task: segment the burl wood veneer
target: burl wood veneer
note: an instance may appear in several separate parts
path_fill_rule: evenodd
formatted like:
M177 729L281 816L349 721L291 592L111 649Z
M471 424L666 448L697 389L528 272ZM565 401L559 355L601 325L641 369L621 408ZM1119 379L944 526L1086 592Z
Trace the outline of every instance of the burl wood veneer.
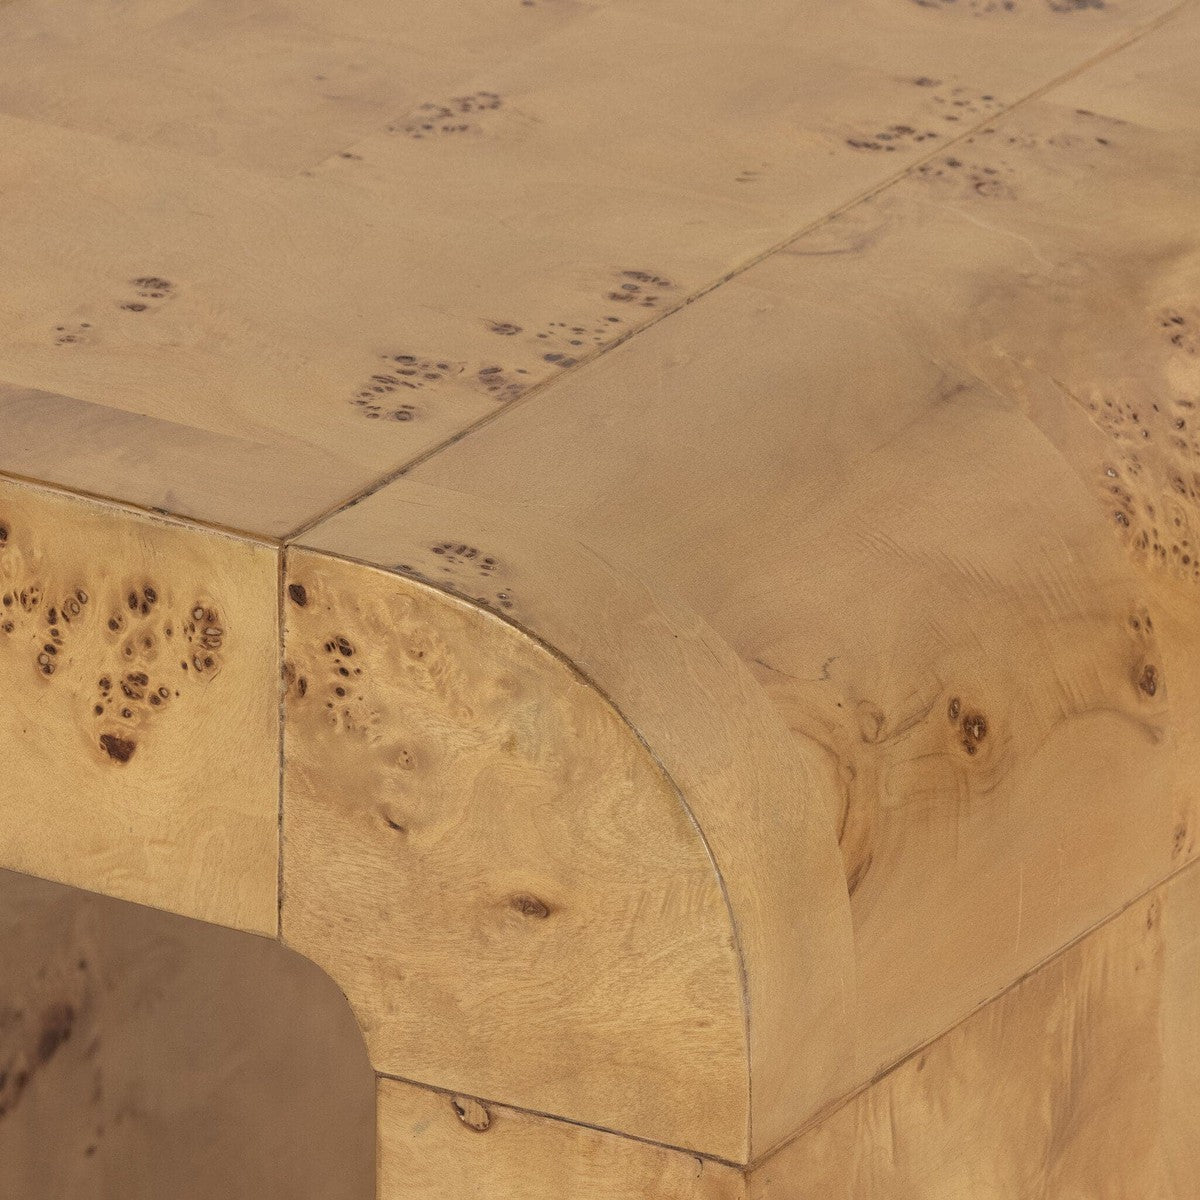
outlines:
M188 3L0 3L0 803L0 866L280 940L321 967L350 999L378 1078L379 1197L718 1200L1194 1197L1200 1193L1200 605L1200 8L1139 0L765 0Z

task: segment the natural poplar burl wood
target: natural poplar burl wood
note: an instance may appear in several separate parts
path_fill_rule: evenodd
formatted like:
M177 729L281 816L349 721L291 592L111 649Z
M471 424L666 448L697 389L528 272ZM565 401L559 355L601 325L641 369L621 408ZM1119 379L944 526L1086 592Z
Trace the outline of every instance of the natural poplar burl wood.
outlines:
M748 1200L1000 1200L1036 1196L1056 1200L1194 1196L1200 1188L1200 1000L1196 987L1200 962L1200 872L1194 865L1146 897L814 1126L749 1174Z
M1036 1137L1065 1068L1085 1079L1052 1134L1043 1193L1083 1188L1082 1149L1152 1194L1187 1193L1134 1144L1103 1136L1122 1102L1139 1137L1156 1122L1179 1156L1189 1130L1185 1076L1161 1076L1172 1106L1153 1117L1156 1002L1183 1063L1194 1059L1167 976L1145 969L1119 912L1195 859L1200 769L1200 446L1198 439L1200 12L1195 3L942 0L590 3L359 5L348 17L320 2L82 4L69 22L53 4L0 4L0 180L6 237L0 281L0 498L17 512L0 563L20 618L0 641L0 733L15 754L0 863L275 934L318 962L349 995L399 1115L383 1132L393 1164L414 1152L418 1084L513 1114L509 1156L566 1154L562 1187L631 1191L690 1156L748 1166L751 1190L819 1127L836 1143L862 1092L863 1185L953 1196L953 1165L910 1185L875 1106L924 1094L899 1064L951 1030L979 1082L1013 1049L996 1030L1019 1003L1089 1032L1013 1069L1011 1138ZM112 611L163 638L200 637L201 671L159 695L160 658L119 677L151 709L106 707L111 654L139 653ZM1011 1181L977 1106L957 1124L921 1126ZM1061 1009L1043 1009L1005 989L1035 971L1061 972ZM1146 1077L1127 1088L1108 1057L1123 1038L1138 1046ZM170 104L147 107L129 63L151 63ZM32 612L35 585L80 621L69 630ZM470 1150L484 1179L518 1179L520 1166ZM1098 961L1054 958L1091 929ZM481 1131L439 1125L438 1154Z
M1191 1197L1200 1185L1200 1034L1200 999L1195 985L1200 962L1200 872L1192 865L829 1114L821 1117L773 1154L742 1171L456 1096L430 1092L384 1079L379 1093L381 1200L452 1195L473 1185L539 1200L568 1196L709 1196L741 1200L999 1200L1036 1196L1051 1200Z
M664 694L639 695L634 681L585 674L606 667L602 653L580 665L481 608L428 587L411 564L406 577L293 549L287 563L285 797L282 930L285 942L320 963L345 988L361 1018L376 1069L730 1159L748 1157L752 1062L761 1058L767 1083L802 1088L812 1104L830 1095L842 1072L849 913L837 890L836 842L820 811L805 814L799 766L789 760L785 730L769 724L745 737L763 753L755 772L740 779L718 765L711 779L722 800L740 783L735 828L708 813L715 798L671 773L679 749L631 722L625 701L673 716L671 663L649 678ZM553 558L550 540L522 527L542 553L538 564L496 531L478 546L416 542L423 521L445 529L444 509L412 514L411 563L443 564L473 589L486 589L488 607L524 617L573 594L554 589L570 572L539 573ZM751 831L767 821L809 832L811 842L779 840L795 868L810 863L812 874L770 879L757 863L760 889L752 892ZM699 659L687 683L721 715L687 731L727 747L736 692L714 690L711 668ZM770 1035L788 1013L827 1023L826 1044L780 1051ZM614 590L595 629L602 641L608 621L662 619ZM684 670L697 633L651 629L648 644L680 644ZM744 987L764 1027L751 1038ZM756 797L747 784L755 778L769 790Z
M3 814L0 866L222 924L273 935L277 929L278 715L277 551L263 545L110 506L0 480L0 745L4 745L0 792Z
M64 13L44 0L0 4L0 176L5 232L1 278L0 469L245 530L283 537L359 493L390 472L644 327L784 241L1168 13L1167 0L958 0L856 0L765 3L523 0L219 3L209 0L82 1Z
M482 611L403 580L302 552L289 555L282 932L284 940L337 978L360 1017L376 1069L662 1140L735 1155L743 1152L747 1075L741 977L730 914L700 832L657 764L612 708L562 661Z
M687 1053L656 1100L649 1092L605 1089L625 1114L620 1129L742 1162L795 1128L795 1112L814 1112L854 1081L852 1022L855 986L850 911L833 822L826 808L837 782L825 763L799 748L749 672L704 622L529 512L508 520L468 497L413 486L390 498L398 507L365 504L309 534L313 550L335 545L355 559L393 559L388 575L357 563L333 564L326 556L289 550L289 728L295 712L313 712L311 677L299 670L293 613L313 608L303 570L335 571L343 597L425 595L433 630L472 600L479 635L461 643L475 657L490 631L527 657L547 645L587 683L586 708L611 706L626 722L625 737L642 743L672 785L671 805L693 820L710 857L707 867L727 897L745 995L739 1002L744 1041L734 1102L711 1103L705 1054ZM627 836L638 847L634 863L661 861L673 848L656 837L650 794L620 809ZM368 649L402 664L407 653L397 620L377 619ZM582 1115L603 1098L570 1076L561 1081L572 1108L550 1110L595 1124L608 1124ZM607 790L610 771L585 740L571 739L571 763L586 763ZM530 835L528 816L506 806L490 841ZM339 760L325 752L313 777L316 800L337 782ZM290 937L292 855L285 849L284 935ZM343 683L325 668L326 703L336 718ZM419 780L402 785L418 813L429 785ZM325 621L310 639L309 662L318 644L337 646ZM358 792L388 795L394 775L376 770L377 783ZM714 976L712 1016L729 1017ZM380 723L401 739L415 718ZM292 817L303 795L284 800L291 846ZM415 1030L429 1021L406 1007L399 1010ZM656 966L669 961L669 943L649 960ZM284 779L302 779L289 753ZM586 771L576 771L571 785L588 787ZM662 907L658 901L636 919L639 925ZM306 710L294 706L304 677ZM673 1041L660 1050L673 1055L683 1044ZM540 838L538 850L551 853L551 839ZM821 1031L813 1037L796 1036L800 1028ZM576 871L589 860L570 857ZM503 776L492 785L504 796ZM499 711L483 723L502 722Z
M329 524L340 536L401 525L414 486L457 488L502 508L552 511L559 527L699 611L757 675L809 758L826 761L854 918L858 1076L866 1081L1195 855L1200 742L1200 624L1196 621L1200 477L1192 411L1200 381L1189 340L1197 272L1197 136L1175 113L1200 113L1194 71L1200 22L1181 19L1009 115L611 354L428 460Z

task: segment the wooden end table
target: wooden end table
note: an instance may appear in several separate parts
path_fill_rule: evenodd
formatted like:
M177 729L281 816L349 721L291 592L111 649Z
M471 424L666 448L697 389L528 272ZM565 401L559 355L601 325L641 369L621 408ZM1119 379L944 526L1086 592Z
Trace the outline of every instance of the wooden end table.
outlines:
M1200 797L1200 22L1195 5L929 0L735 6L719 1L235 5L149 0L74 10L18 0L0 6L0 746L0 866L279 940L321 966L350 999L379 1079L379 1196L758 1200L1196 1195L1200 1173L1197 808Z

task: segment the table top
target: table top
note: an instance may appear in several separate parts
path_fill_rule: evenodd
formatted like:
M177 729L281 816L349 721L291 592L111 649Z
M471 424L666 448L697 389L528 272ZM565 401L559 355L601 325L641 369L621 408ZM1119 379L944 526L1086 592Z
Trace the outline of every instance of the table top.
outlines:
M982 167L1021 177L1023 195L1073 168L1103 173L1140 152L1128 139L1096 148L1123 105L1153 102L1111 95L1090 120L1073 114L1089 85L1069 83L1060 100L1039 93L1169 11L1169 4L854 0L849 4L583 3L558 0L334 6L315 0L279 4L158 1L74 5L69 21L51 3L19 0L0 15L0 126L5 227L0 298L3 470L258 534L286 536L473 430L546 393L536 412L598 377L588 363L923 162L900 193L962 211L956 229L1012 212L1011 185ZM796 247L697 312L719 322L727 304L790 261ZM625 437L657 452L664 444L663 415L640 408ZM789 395L806 375L792 353L774 356L783 378L760 381ZM942 152L974 132L983 138L963 169L938 166ZM981 131L1016 104L1021 147ZM739 335L731 375L766 367ZM831 336L800 313L806 346Z
M287 547L284 616L313 643L288 659L289 688L316 677L334 613L378 637L417 618L429 585L455 598L454 633L496 669L574 696L549 661L518 669L492 618L531 637L611 700L680 786L735 910L755 911L739 954L764 974L761 1062L786 1034L799 979L824 954L852 958L854 1075L793 1061L760 1093L756 1151L786 1138L835 1089L864 1081L1192 858L1200 764L1200 83L1200 17L1194 4L1069 0L846 0L846 4L659 0L363 3L136 0L120 7L11 0L0 9L0 474L250 544L247 562L189 561L224 597L273 588L276 551ZM710 1112L646 1116L621 1128L741 1162L750 1145ZM828 886L842 906L778 977L766 964ZM820 798L779 828L754 798L802 791ZM837 840L809 860L795 848L819 811ZM208 637L220 648L221 613L197 594L201 675ZM374 745L371 725L330 699L331 720ZM792 897L766 917L756 909L765 875ZM557 1113L577 1101L531 1089L529 1107ZM812 1002L811 1021L825 1020L844 976ZM182 555L166 533L147 536L159 561ZM573 728L610 736L564 698ZM337 757L327 746L302 769L314 777ZM275 891L245 903L274 920Z

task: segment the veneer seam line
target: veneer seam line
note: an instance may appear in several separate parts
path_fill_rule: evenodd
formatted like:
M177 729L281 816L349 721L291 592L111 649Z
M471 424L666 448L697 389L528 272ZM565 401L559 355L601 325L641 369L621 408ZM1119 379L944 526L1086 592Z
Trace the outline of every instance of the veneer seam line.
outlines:
M281 550L286 543L282 537L257 532L202 518L174 513L170 510L146 505L110 494L76 487L0 469L0 480L19 486L43 491L68 499L83 501L122 511L129 515L224 537L235 541L252 543L268 549Z
M692 1148L675 1145L615 1129L516 1105L503 1100L474 1096L448 1088L384 1072L376 1071L377 1079L398 1083L451 1098L461 1096L467 1097L485 1106L489 1106L573 1128L582 1129L622 1139L743 1172L751 1170L749 1164L723 1158Z
M326 521L364 501L448 449L541 396L564 378L585 368L698 301L851 210L899 184L924 165L969 140L985 128L1000 123L1018 109L1037 100L1140 41L1144 37L1174 20L1198 0L1183 0L1108 47L1019 98L999 112L991 114L892 175L832 209L689 294L678 303L579 360L576 364L535 384L515 400L487 414L381 476L369 486L306 521L280 539L289 544Z
M918 1045L874 1074L869 1080L812 1115L794 1132L751 1160L745 1169L749 1172L756 1170L805 1135L821 1125L842 1109L957 1030L985 1010L1015 991L1032 978L1053 965L1091 937L1118 920L1127 912L1157 892L1169 886L1194 868L1200 871L1200 858L1194 858L1177 867L1112 912L1102 917L1046 957L1035 964L995 994L981 1001L955 1022Z

